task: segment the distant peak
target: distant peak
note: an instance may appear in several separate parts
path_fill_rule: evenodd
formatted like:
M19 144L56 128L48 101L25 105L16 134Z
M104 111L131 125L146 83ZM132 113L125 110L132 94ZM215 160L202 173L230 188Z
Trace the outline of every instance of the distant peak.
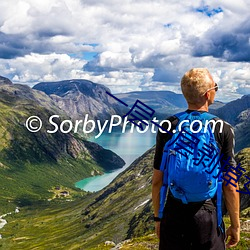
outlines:
M0 84L13 84L8 78L1 76L0 77Z
M62 97L69 93L76 92L80 92L88 96L92 96L92 98L95 94L93 92L99 89L105 91L110 91L108 88L101 84L94 83L88 80L82 79L69 79L71 80L67 80L52 82L41 82L32 87L34 88L33 89L39 90L44 92L49 95L54 94Z

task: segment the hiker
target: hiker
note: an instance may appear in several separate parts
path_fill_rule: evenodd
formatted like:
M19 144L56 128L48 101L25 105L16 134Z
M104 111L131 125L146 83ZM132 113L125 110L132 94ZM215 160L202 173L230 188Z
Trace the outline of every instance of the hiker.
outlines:
M213 103L218 86L214 81L208 70L203 68L195 68L185 73L181 81L181 88L188 105L188 109L184 113L166 118L171 122L172 126L168 133L159 130L157 134L152 183L152 196L154 211L155 228L157 236L160 240L159 247L160 250L187 250L191 249L204 250L221 250L236 246L240 238L239 201L238 184L232 185L226 181L225 173L229 167L236 167L236 163L234 159L234 148L235 142L233 129L229 124L218 118L214 117L208 113L208 106ZM219 173L216 178L206 175L211 179L206 187L207 192L202 191L202 187L205 181L189 178L190 172L187 171L182 174L187 177L182 180L190 187L191 192L181 188L182 184L169 179L179 179L179 170L172 165L177 164L182 168L187 168L188 164L193 164L190 168L195 169L195 164L190 161L191 155L187 152L183 153L187 146L183 146L181 151L178 152L177 148L172 148L173 156L168 155L168 157L177 157L181 160L176 164L177 158L173 158L174 160L163 160L164 152L164 147L170 147L170 144L175 145L176 142L170 142L176 133L181 131L178 127L180 121L192 115L218 121L222 121L216 124L209 140L214 139L217 148L220 150L218 157L220 157L217 162L212 163L214 167L213 173ZM219 191L220 183L226 207L230 217L231 225L225 232L220 210L221 205ZM166 204L163 199L162 215L160 216L161 207L160 202L162 192L162 188L167 188L166 192ZM199 163L208 168L208 159ZM162 127L168 131L168 123L163 123ZM208 188L210 184L215 186L214 190ZM164 164L167 171L160 169ZM186 132L185 136L191 136L191 133ZM194 144L195 139L190 141L190 145ZM202 166L201 168L195 171L202 171ZM208 138L203 136L198 138ZM205 170L207 174L210 170ZM164 175L168 176L164 180ZM219 129L222 124L222 130ZM224 163L228 160L227 164Z

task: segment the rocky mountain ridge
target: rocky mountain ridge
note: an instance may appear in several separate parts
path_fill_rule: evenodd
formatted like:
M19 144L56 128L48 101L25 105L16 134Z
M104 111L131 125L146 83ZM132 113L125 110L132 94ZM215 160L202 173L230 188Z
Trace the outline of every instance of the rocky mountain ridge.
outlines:
M230 124L234 126L237 125L238 121L238 117L242 111L246 110L250 108L250 94L246 95L245 95L240 98L235 100L228 103L222 107L214 111L213 113L219 117L230 123Z
M68 80L56 82L43 82L39 83L32 88L43 92L50 96L60 109L64 110L68 115L70 117L74 119L82 119L87 113L90 119L98 120L102 121L110 119L111 115L124 113L124 107L120 106L115 100L106 93L106 91L111 92L108 88L103 85L94 83L90 81L86 80L76 79L71 79L73 80Z
M13 84L9 79L2 76L0 76L0 84Z
M234 128L235 129L236 143L235 150L236 152L242 149L243 148L250 147L250 107L249 108L243 111L238 115L237 119L237 123Z
M136 100L138 99L151 108L155 111L155 116L159 119L164 119L169 116L179 112L181 112L187 109L187 104L185 99L183 95L182 94L178 94L171 91L134 91L136 92L121 93L115 94L116 97L120 99L131 107L132 107ZM214 104L210 106L210 110L212 111L222 107L226 104L223 103L216 100Z
M235 145L235 152L237 152L242 149L248 147L250 147L250 118L249 114L250 106L250 93L249 95L245 95L238 99L233 101L226 104L222 107L212 111L212 113L216 115L232 125L234 127L236 144Z

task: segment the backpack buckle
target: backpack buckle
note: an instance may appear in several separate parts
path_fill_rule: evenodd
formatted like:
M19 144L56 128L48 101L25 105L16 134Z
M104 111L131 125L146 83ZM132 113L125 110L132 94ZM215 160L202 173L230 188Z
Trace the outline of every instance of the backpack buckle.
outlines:
M172 149L170 149L169 152L170 152L169 155L176 155L176 151Z

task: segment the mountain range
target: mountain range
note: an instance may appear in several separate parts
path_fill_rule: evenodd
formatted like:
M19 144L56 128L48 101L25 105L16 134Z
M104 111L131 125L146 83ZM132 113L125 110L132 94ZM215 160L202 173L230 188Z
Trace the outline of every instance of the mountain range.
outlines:
M177 94L171 91L139 91L135 92L123 93L115 94L116 97L120 99L126 103L131 107L132 107L136 100L139 100L154 110L155 110L155 114L158 119L163 119L175 113L181 112L187 109L187 104L185 99L182 94ZM210 109L213 110L223 107L225 104L221 102L217 101L216 100L214 104L210 106Z
M39 90L49 95L59 108L63 110L73 119L78 119L88 114L90 118L103 121L110 118L110 116L116 114L121 116L127 113L128 109L116 100L108 95L106 92L111 93L110 89L101 84L97 84L87 80L73 79L71 80L67 80L56 82L42 82L35 85L33 89ZM186 102L182 94L177 94L170 91L137 91L139 92L134 92L114 94L115 97L123 101L131 108L137 99L150 107L155 111L155 116L159 119L163 119L172 114L185 110L187 106ZM211 107L211 110L217 109L225 105L221 102L216 101Z
M59 109L51 98L43 92L32 89L26 85L12 84L4 79L0 84L0 179L1 187L5 194L0 197L0 212L3 212L12 207L23 204L23 201L30 203L34 201L47 199L51 197L50 189L55 186L62 186L74 189L74 183L84 178L99 174L122 167L125 163L119 156L109 150L103 148L97 144L88 141L83 137L77 134L69 133L64 133L59 130L53 134L49 134L46 130L53 130L52 125L47 121L51 115L57 114L61 117L54 121L59 127L63 119L70 119L65 112ZM33 133L27 130L26 125L26 120L31 116L39 116L43 123L42 129L38 133Z
M113 98L109 96L106 92L112 92L108 88L103 85L94 83L88 80L72 79L73 80L68 80L56 82L43 82L39 83L33 87L33 89L41 91L49 95L59 108L63 110L70 117L75 120L83 118L87 113L90 119L104 121L110 119L111 115L124 113L124 108L117 103Z
M87 177L93 172L97 174L108 170L108 166L115 165L120 168L123 164L117 155L85 140L81 135L61 134L50 136L43 129L38 133L29 133L23 124L28 116L38 114L44 121L48 120L48 116L52 114L60 114L62 118L71 118L83 115L90 111L93 118L98 119L98 109L89 108L93 104L101 106L103 101L107 112L101 119L107 119L110 114L120 114L125 111L119 109L120 105L105 95L106 87L100 86L84 81L72 80L64 82L66 86L62 86L62 82L54 84L52 88L44 83L34 89L21 85L14 85L3 79L4 83L0 85L0 130L2 137L0 141L0 180L4 188L4 196L0 202L0 209L11 203L21 206L21 213L8 217L8 223L0 232L3 236L1 242L3 249L112 249L104 245L98 246L106 241L114 241L116 244L127 239L145 235L154 231L154 224L152 220L152 211L151 188L154 147L146 152L132 163L125 171L120 174L106 187L100 191L92 193L82 193L74 189L72 185L78 177ZM245 136L249 134L249 94L231 104L216 103L215 107L212 112L234 125L238 147L236 158L237 162L241 162L247 174L250 178L250 152L249 137ZM170 114L186 108L181 96L168 91L164 93L154 92L150 97L150 92L146 93L135 92L123 94L116 94L116 97L131 105L138 99L153 107L160 114ZM59 185L67 188L76 193L70 200L60 199L54 199L47 201L46 197L51 196L51 190ZM242 215L250 217L250 203L248 195L241 195L241 205ZM250 237L249 231L243 231L242 240L246 239ZM240 188L244 189L244 182L240 180ZM95 91L102 88L100 97ZM37 199L44 202L37 203ZM86 83L87 87L81 86ZM45 127L50 125L45 123Z

